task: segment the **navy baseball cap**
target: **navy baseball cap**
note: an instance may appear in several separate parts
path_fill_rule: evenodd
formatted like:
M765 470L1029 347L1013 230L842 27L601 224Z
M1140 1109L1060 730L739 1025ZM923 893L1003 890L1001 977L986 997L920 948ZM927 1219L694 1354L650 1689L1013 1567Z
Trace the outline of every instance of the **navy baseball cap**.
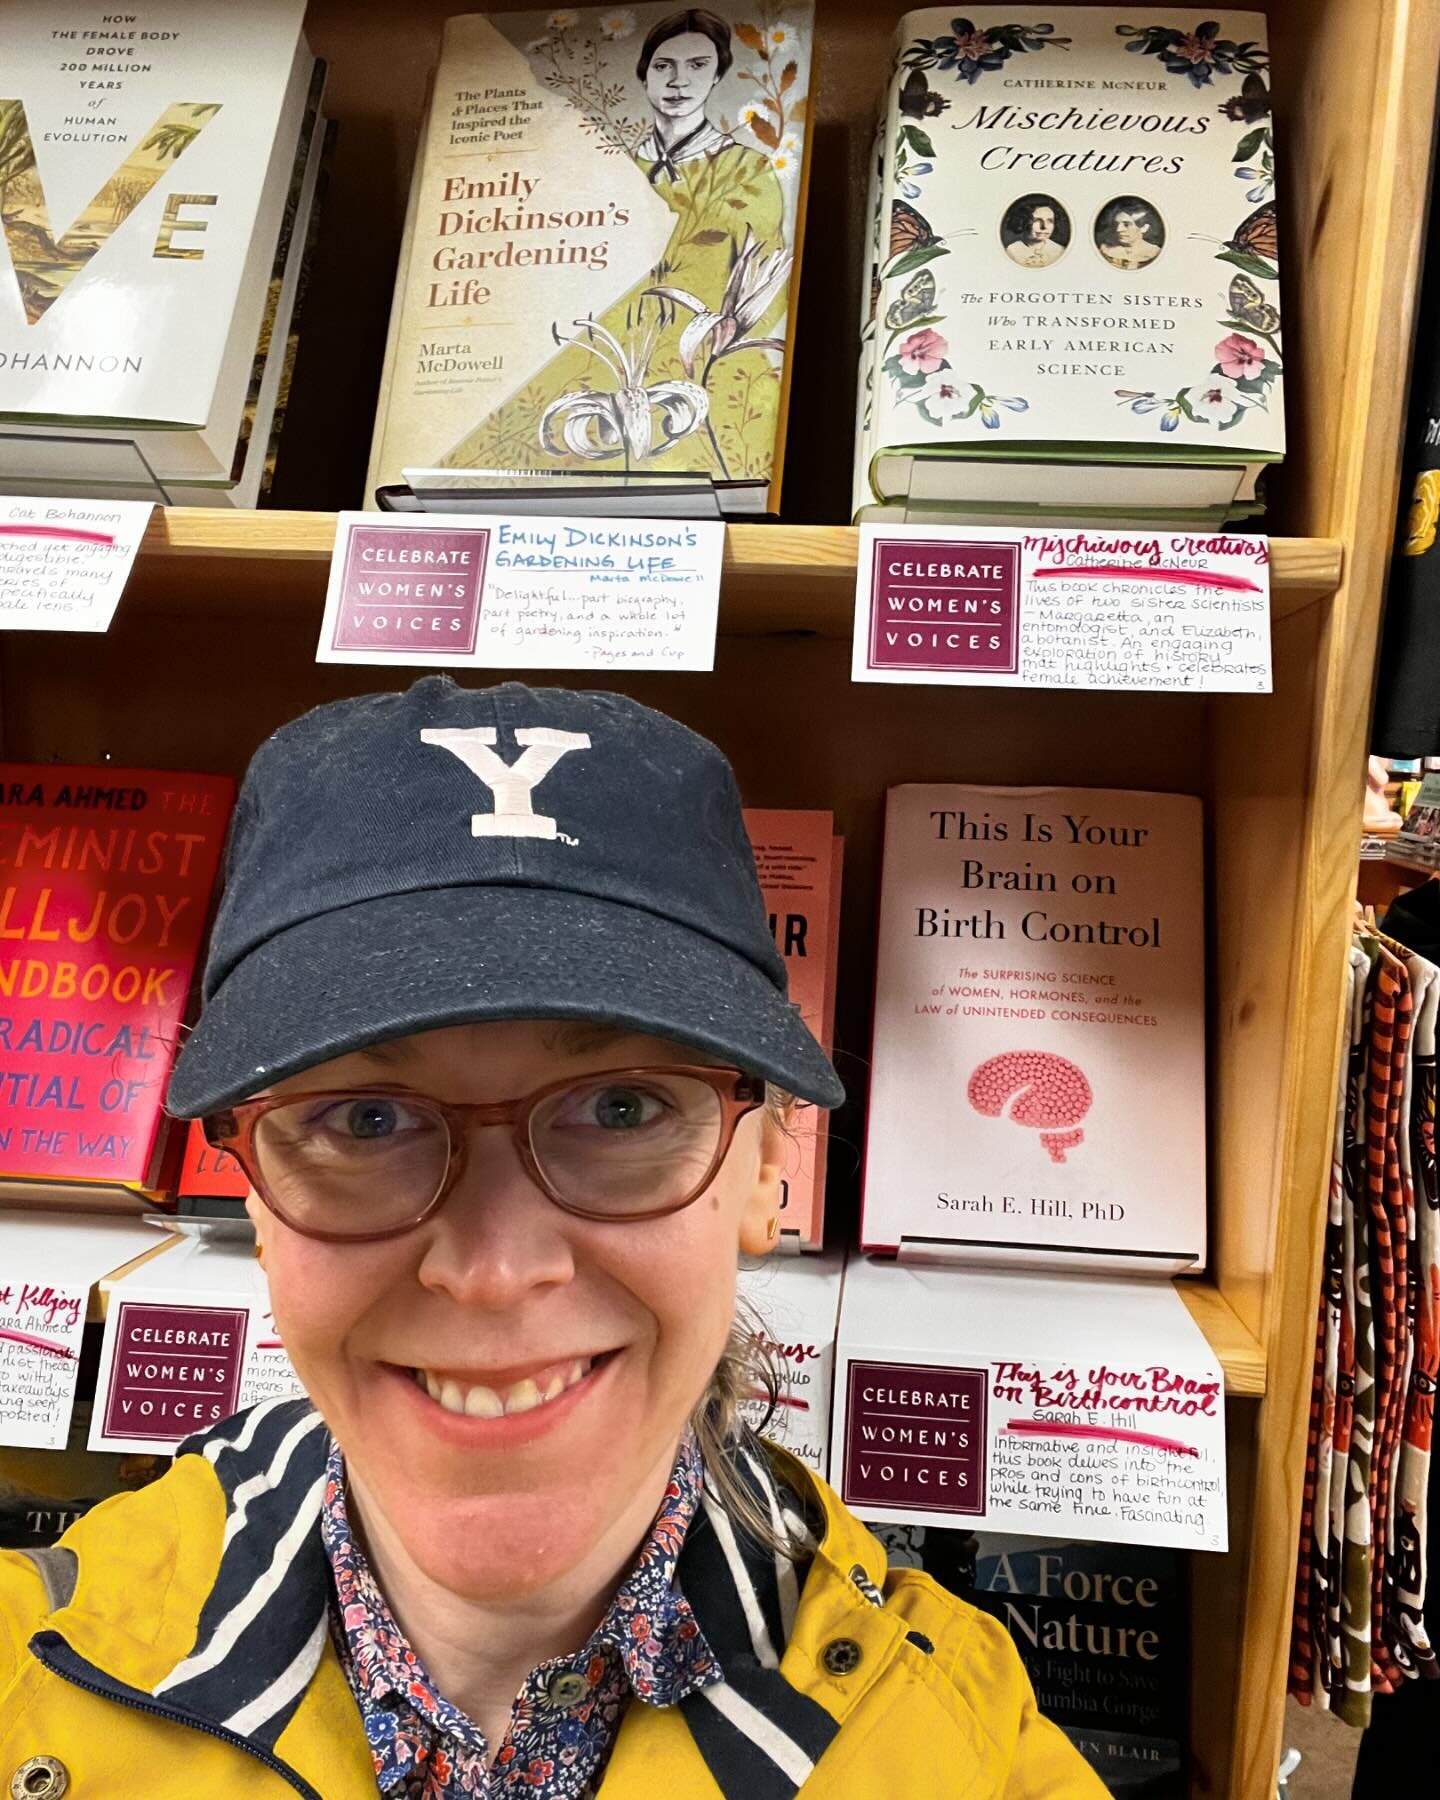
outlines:
M773 942L731 768L717 748L675 721L622 695L508 684L474 691L437 674L408 689L327 704L282 727L256 752L240 792L227 853L226 882L204 976L202 1013L178 1057L167 1096L172 1114L193 1118L232 1104L308 1067L389 1038L465 1022L534 1018L598 1022L678 1041L764 1077L801 1098L832 1107L845 1098L839 1077L788 999L785 965Z

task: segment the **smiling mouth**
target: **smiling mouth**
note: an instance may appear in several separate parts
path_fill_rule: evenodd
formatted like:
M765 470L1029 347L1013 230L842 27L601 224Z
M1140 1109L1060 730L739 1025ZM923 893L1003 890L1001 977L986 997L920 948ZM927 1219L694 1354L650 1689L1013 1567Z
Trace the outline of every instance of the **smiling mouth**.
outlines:
M478 1382L464 1376L414 1366L408 1371L412 1380L446 1412L471 1418L492 1419L533 1411L555 1401L615 1355L612 1351L586 1357L567 1359L542 1367L516 1381L492 1385Z

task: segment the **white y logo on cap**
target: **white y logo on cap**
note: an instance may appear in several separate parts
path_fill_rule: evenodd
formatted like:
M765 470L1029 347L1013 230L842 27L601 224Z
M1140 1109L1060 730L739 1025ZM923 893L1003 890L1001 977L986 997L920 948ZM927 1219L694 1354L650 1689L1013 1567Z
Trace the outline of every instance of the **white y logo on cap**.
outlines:
M496 754L497 730L491 727L424 728L419 735L423 743L442 748L454 755L490 790L494 801L494 813L471 815L472 836L561 839L555 819L534 813L531 794L569 750L591 747L589 734L540 727L515 729L514 738L524 751L514 764L507 764Z

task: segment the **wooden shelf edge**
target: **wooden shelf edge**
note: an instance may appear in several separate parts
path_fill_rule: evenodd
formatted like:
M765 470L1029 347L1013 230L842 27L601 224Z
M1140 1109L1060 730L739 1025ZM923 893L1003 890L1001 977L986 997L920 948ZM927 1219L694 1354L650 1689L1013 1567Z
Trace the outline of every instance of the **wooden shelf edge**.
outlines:
M337 514L324 512L157 508L141 545L141 557L197 557L227 559L276 559L305 562L329 559L333 546ZM853 526L761 525L737 524L728 527L725 563L726 576L755 580L794 577L850 583L854 579L859 531ZM1342 547L1336 539L1272 538L1272 590L1285 597L1276 611L1298 610L1291 598L1308 601L1337 589L1342 572Z
M1266 1392L1267 1363L1265 1349L1238 1317L1216 1285L1208 1279L1178 1279L1173 1285L1219 1361L1224 1373L1226 1394L1233 1398L1261 1398Z

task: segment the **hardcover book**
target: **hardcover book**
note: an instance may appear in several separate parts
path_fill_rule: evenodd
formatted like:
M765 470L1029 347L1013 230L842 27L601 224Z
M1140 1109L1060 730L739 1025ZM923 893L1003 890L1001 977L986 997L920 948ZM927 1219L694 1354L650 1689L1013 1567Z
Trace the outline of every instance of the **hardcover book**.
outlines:
M1202 805L1194 796L1073 788L1012 789L917 783L890 789L887 799L862 1226L866 1248L976 1262L1018 1262L1076 1269L1158 1273L1198 1270L1205 1262L1206 1137Z
M425 488L443 474L591 476L693 476L714 483L726 512L777 510L803 209L813 5L720 1L711 9L680 12L661 0L633 6L449 18L416 166L368 489Z
M301 34L304 0L260 0L242 9L145 1L124 16L43 0L17 0L7 11L7 80L0 104L0 209L5 249L0 262L0 417L14 426L100 434L70 455L92 461L96 480L120 482L153 470L163 479L225 481L229 475L314 66ZM122 434L148 428L168 435L140 449Z
M791 1002L827 1052L832 1048L843 840L834 835L831 812L746 809L744 816L777 950L785 958ZM828 1113L814 1106L796 1105L788 1124L789 1146L780 1218L782 1239L786 1248L819 1249L823 1242Z
M1109 514L1188 524L1254 513L1258 472L1284 454L1282 351L1266 22L1262 14L1230 11L1209 19L1140 9L1055 6L1016 22L928 7L901 19L880 152L881 234L871 262L862 384L872 388L867 424L862 411L856 507L898 506L898 516L1042 517L1102 522Z
M249 1194L249 1181L240 1164L227 1152L212 1147L206 1139L202 1122L194 1119L188 1124L176 1194L182 1200L244 1199Z
M162 1146L163 1098L211 901L234 792L229 777L117 768L0 764L0 1048L3 1052L4 1107L0 1111L0 1176L64 1182L154 1185Z

